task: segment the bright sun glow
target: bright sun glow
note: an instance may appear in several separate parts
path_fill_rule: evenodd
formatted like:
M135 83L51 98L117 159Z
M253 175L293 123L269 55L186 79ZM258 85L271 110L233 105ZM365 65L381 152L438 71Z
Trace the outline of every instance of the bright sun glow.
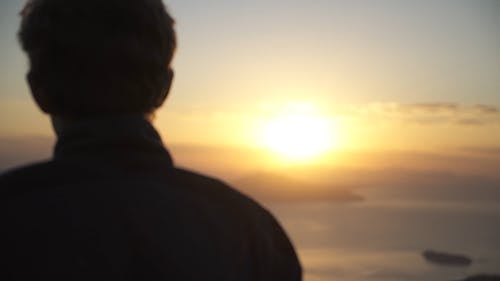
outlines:
M269 149L290 160L304 160L313 158L319 156L323 153L332 148L334 144L333 130L332 125L327 118L316 114L310 107L306 107L307 111L301 108L286 112L269 121L265 126L263 135L264 139L264 145Z

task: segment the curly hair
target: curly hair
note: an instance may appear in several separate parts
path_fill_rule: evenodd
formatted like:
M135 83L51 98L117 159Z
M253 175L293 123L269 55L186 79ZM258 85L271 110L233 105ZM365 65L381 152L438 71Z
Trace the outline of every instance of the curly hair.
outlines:
M170 65L176 46L176 38L174 28L174 21L167 11L161 0L32 0L23 11L19 39L23 49L28 55L30 66L28 77L30 84L40 93L33 93L43 111L50 114L77 118L81 117L113 114L150 113L162 105L168 93L172 76ZM43 95L43 103L38 100L37 95Z

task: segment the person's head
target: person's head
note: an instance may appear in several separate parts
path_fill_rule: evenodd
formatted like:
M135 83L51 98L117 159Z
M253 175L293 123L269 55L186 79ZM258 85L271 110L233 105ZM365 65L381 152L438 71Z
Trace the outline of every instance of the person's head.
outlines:
M31 0L21 14L22 20L19 36L22 47L29 57L30 69L27 77L33 96L43 111L57 117L72 119L91 118L113 115L140 114L148 115L162 105L169 91L173 75L170 65L176 45L175 33L173 28L174 22L166 10L161 0Z

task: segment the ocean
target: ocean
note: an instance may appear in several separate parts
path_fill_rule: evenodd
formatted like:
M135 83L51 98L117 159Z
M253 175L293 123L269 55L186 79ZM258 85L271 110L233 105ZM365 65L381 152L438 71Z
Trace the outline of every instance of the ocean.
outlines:
M397 281L405 280L410 281L447 281L463 279L468 276L481 273L500 274L500 187L488 188L454 188L441 189L369 188L356 191L365 197L365 201L356 203L312 202L304 203L276 203L267 205L279 219L295 245L304 268L305 281ZM473 265L466 267L447 267L428 263L421 255L426 248L449 253L465 254L473 259Z

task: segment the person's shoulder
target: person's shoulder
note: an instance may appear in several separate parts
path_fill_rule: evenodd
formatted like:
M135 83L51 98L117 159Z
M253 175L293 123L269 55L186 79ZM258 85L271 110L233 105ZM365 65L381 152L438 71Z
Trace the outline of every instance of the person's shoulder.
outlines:
M204 192L210 193L214 195L226 197L230 197L230 199L243 200L250 204L257 204L254 200L247 196L242 193L224 181L220 179L215 177L190 170L182 168L174 168L171 174L175 182L179 184L187 187L196 189L197 192L206 193Z
M211 200L235 211L235 212L240 211L240 214L246 214L247 216L258 217L271 217L270 212L254 199L238 190L224 181L218 178L186 169L178 168L174 168L172 175L175 182L180 186L194 191L198 195Z
M279 222L269 210L250 197L245 195L231 186L220 180L209 176L181 169L174 169L174 177L179 184L183 184L195 185L197 193L205 198L214 200L217 204L211 206L222 211L229 220L233 219L241 224L245 224L244 229L251 235L253 243L252 249L259 258L262 270L262 272L255 273L268 281L270 276L272 280L290 280L296 281L301 280L302 270L293 246L290 241L286 233Z
M51 179L51 175L57 170L57 165L52 161L45 161L26 165L10 169L0 174L0 193L6 194L22 190L30 187L36 185L41 185L46 181Z
M33 176L36 176L42 174L48 170L52 168L53 164L52 161L44 161L42 162L38 162L24 165L8 169L0 174L0 184L13 184L31 180Z

